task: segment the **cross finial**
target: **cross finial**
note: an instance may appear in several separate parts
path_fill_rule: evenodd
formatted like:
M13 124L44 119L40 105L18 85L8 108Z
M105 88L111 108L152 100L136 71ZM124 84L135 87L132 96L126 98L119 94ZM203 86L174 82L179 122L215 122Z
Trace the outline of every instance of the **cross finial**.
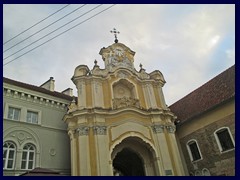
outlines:
M119 30L118 32L115 28L112 28L114 29L109 32L114 33L115 39L115 41L113 42L118 43L117 34L120 34Z

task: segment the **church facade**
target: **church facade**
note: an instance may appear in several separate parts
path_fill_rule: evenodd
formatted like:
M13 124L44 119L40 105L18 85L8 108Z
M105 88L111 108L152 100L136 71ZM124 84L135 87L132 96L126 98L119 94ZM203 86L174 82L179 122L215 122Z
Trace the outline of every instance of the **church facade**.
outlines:
M68 133L70 137L71 145L71 159L72 175L129 175L141 176L144 175L184 175L184 171L175 136L175 116L167 107L163 95L162 88L165 82L163 75L160 71L155 71L149 74L141 67L140 71L136 71L134 64L134 52L122 43L115 43L110 46L99 51L105 64L105 69L100 69L96 61L92 71L85 65L76 66L72 80L77 87L78 95L77 102L73 101L70 105L67 113L64 117L64 121L68 124Z

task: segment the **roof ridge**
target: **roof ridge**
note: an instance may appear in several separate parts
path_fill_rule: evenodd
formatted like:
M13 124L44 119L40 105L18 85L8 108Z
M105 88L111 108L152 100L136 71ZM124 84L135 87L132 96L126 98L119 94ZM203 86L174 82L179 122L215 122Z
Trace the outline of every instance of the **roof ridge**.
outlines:
M235 96L235 65L233 65L213 78L185 96L170 106L169 105L170 110L182 121L185 121L192 117L196 116L195 115L204 113L205 111L217 106L223 103L224 102L226 102Z
M204 86L205 86L216 79L217 78L221 76L232 69L235 68L235 63L234 65L221 72L221 73L208 80L208 81L195 89L189 93L184 96L180 99L169 106L169 107L177 103L188 96L189 96L194 93L200 89Z
M65 99L69 100L73 100L71 99L74 98L66 94L56 91L51 91L39 86L34 85L26 83L19 81L14 80L9 78L3 77L3 82L6 83L7 83L18 86L28 89L36 91L50 95Z

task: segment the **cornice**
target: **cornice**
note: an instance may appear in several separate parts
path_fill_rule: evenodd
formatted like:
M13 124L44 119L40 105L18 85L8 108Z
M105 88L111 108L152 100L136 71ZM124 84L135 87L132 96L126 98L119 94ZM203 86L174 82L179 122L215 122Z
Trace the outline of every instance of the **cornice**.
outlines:
M155 115L159 116L159 115L164 117L168 116L172 119L175 119L175 117L173 113L171 111L163 109L158 108L154 109L145 109L141 108L141 109L134 107L126 107L124 108L112 109L96 108L92 108L76 109L75 111L69 112L69 113L65 115L65 119L72 118L75 116L82 116L97 115L101 115L105 117L108 116L113 116L125 113L136 113L143 116L155 116Z
M74 83L76 83L76 81L83 80L87 82L94 80L103 81L107 80L112 78L112 76L119 78L127 79L130 77L136 79L139 83L143 84L147 84L151 83L156 86L160 84L162 87L165 83L166 82L158 79L146 78L141 78L139 74L141 74L134 69L134 71L127 68L120 67L116 69L114 70L116 71L108 72L107 71L106 75L102 75L90 74L90 75L74 77ZM126 74L126 77L124 77L120 74L124 74L122 73ZM125 72L127 73L124 73Z
M37 94L35 94L28 92L15 89L8 87L4 87L3 94L6 97L10 97L14 99L19 100L25 101L37 104L55 108L65 110L67 110L67 107L69 103L63 102L65 101L60 101L56 99L50 98L46 96L42 96Z

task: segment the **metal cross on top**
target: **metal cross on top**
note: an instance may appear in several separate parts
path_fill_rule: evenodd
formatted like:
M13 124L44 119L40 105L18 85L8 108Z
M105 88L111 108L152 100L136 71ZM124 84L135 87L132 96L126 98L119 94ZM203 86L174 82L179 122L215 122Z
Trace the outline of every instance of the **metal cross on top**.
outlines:
M119 30L118 32L115 28L112 28L114 29L109 32L114 33L115 39L115 41L113 42L118 43L117 34L120 34Z

